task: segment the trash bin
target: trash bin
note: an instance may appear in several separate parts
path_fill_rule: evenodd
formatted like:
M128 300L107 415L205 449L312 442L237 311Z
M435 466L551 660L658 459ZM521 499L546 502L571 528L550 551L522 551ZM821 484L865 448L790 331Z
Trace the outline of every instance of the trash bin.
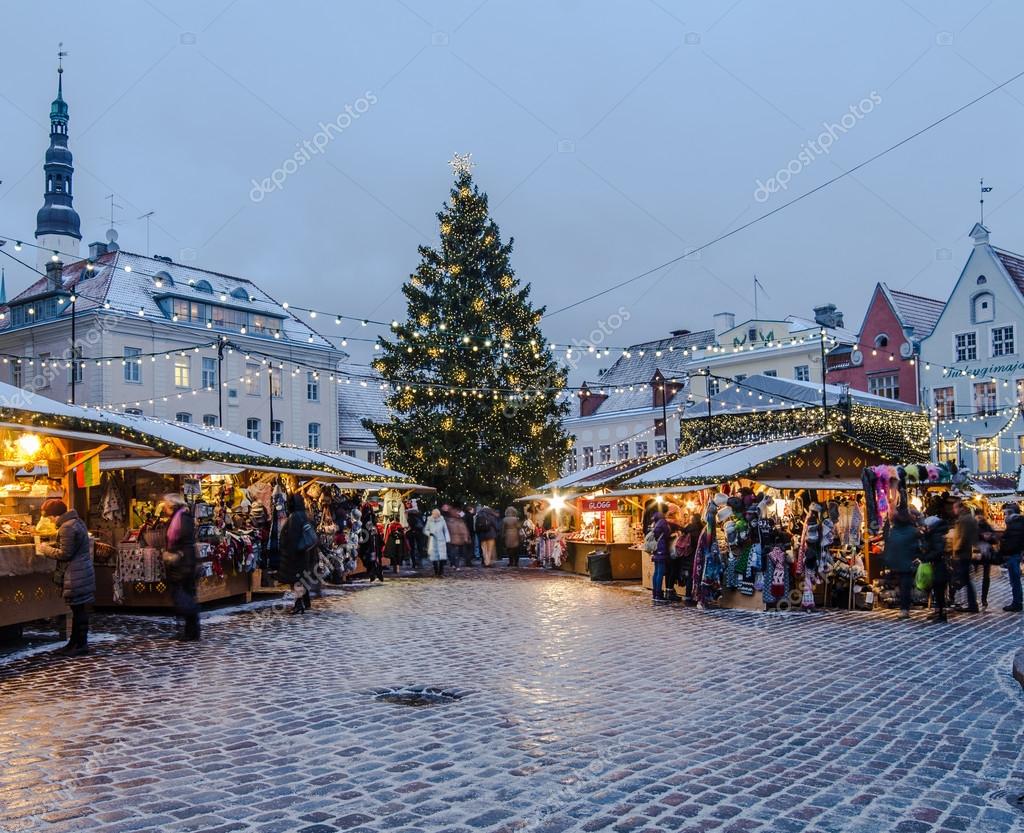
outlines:
M612 574L610 552L606 550L599 550L588 553L587 558L588 571L591 581L612 581Z

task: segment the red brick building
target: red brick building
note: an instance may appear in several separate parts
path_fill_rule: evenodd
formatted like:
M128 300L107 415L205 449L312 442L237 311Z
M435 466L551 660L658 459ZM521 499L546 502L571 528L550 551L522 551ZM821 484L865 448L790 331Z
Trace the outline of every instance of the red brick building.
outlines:
M918 370L916 360L921 340L931 334L946 302L888 288L887 284L879 283L875 288L859 333L857 348L843 348L834 351L829 355L827 381L832 384L848 384L851 388L917 405L919 400Z

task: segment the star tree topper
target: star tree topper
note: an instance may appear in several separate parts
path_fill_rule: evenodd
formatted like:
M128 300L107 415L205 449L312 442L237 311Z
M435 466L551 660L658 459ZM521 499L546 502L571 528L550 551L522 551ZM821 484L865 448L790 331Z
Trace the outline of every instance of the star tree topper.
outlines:
M461 154L456 152L453 157L448 163L455 175L459 176L470 173L475 164L472 160L472 153Z

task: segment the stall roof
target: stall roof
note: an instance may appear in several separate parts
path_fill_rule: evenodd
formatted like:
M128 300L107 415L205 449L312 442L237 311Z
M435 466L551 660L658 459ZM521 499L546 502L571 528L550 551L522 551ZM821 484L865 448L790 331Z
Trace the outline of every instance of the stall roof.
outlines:
M658 458L647 458L639 460L631 460L595 466L569 474L540 487L539 492L548 492L560 490L570 490L580 492L594 491L612 483L616 483L646 468L657 466Z
M843 491L859 491L863 489L863 484L861 480L853 478L831 478L824 477L799 480L780 479L758 480L760 484L773 488L798 490L825 489Z
M622 488L659 487L668 488L674 483L727 479L741 475L756 466L816 444L825 439L829 435L813 435L806 437L762 443L755 443L703 450L679 457L667 463L621 483Z
M167 457L152 459L141 458L129 459L102 459L100 465L100 470L119 470L126 469L141 470L156 474L193 476L237 474L244 470L244 466L207 460L195 461L185 461Z

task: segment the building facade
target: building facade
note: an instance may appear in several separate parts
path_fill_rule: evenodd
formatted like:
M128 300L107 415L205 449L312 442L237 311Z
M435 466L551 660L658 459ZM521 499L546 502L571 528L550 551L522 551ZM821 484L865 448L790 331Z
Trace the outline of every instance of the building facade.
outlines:
M988 229L977 223L970 233L975 244L931 334L922 340L920 373L923 401L927 403L935 425L936 451L939 460L952 460L978 473L1013 472L1019 468L1024 447L1024 421L1021 408L1024 385L1024 359L1021 348L1021 326L1024 321L1024 257L991 245Z
M565 428L575 441L565 468L572 471L610 463L674 452L678 449L679 423L688 413L703 412L708 403L751 376L766 376L822 384L822 331L826 339L826 363L832 350L853 344L857 336L842 329L842 316L832 304L815 309L816 320L791 316L781 320L755 319L738 325L732 312L714 315L714 329L673 331L670 338L634 345L626 349L611 367L581 391L575 414L565 420Z
M915 405L920 402L919 356L921 343L932 331L945 305L943 301L889 288L885 283L877 283L854 345L834 352L828 368L828 382L835 384L844 384L854 389Z
M363 426L363 419L369 419L379 423L386 423L390 416L385 402L386 393L381 387L382 379L372 367L346 364L338 385L338 423L339 427L338 448L343 453L379 465L384 465L384 455L372 432Z
M50 147L44 161L44 204L37 214L36 240L40 278L0 307L0 379L58 400L134 411L167 419L223 427L267 442L336 449L338 438L338 368L348 357L320 333L249 280L119 249L116 232L108 231L106 243L91 243L87 257L79 256L80 220L73 206L72 161L68 143L69 113L59 78L58 95L51 107Z

